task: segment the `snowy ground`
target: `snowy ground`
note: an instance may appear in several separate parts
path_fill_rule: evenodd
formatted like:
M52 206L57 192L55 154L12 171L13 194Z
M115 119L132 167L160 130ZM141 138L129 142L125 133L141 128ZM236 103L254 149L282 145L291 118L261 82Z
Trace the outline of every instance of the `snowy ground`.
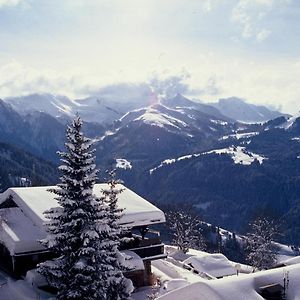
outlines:
M241 272L239 276L235 275L223 278L223 279L208 280L193 272L183 268L183 262L190 257L204 257L208 254L204 252L191 249L186 255L177 251L175 247L166 246L169 256L167 259L156 260L152 262L152 270L158 279L159 284L153 287L147 287L141 288L135 291L132 296L133 300L149 300L150 295L155 298L160 297L166 300L174 299L179 300L198 299L209 300L232 299L230 295L236 294L237 298L233 299L248 299L262 299L256 292L259 286L272 283L282 283L283 274L283 270L288 270L290 273L290 297L286 299L300 300L300 286L298 292L298 286L296 282L300 282L300 259L291 259L291 266L252 274L246 274L252 272L252 268L244 265L240 265ZM54 299L52 295L43 292L35 288L28 282L24 280L13 280L3 273L0 272L0 300L30 300L34 299L47 300ZM289 247L280 244L282 254L280 261L291 257L293 253ZM230 262L233 267L237 267L235 262Z
M257 293L258 287L272 283L278 283L282 284L284 270L291 273L295 282L291 285L287 300L288 299L300 300L300 286L298 292L297 284L300 280L300 264L297 264L300 260L296 259L290 259L296 264L288 267L252 273L253 268L245 265L240 265L241 272L237 275L229 276L222 279L209 280L205 279L194 273L182 267L184 260L191 256L202 257L204 252L191 249L187 254L174 251L174 247L167 246L166 248L170 255L167 259L154 261L152 269L153 273L160 279L160 286L141 288L133 294L133 300L149 300L149 295L154 295L165 300L185 300L196 299L200 300L247 299L264 299ZM280 245L281 258L280 256L280 262L287 258L291 258L294 254L288 246ZM233 266L237 266L235 262L231 262ZM237 297L232 297L233 294Z
M288 274L289 282L286 298L288 300L300 300L300 289L299 285L300 277L300 264L296 264L288 267L268 270L240 276L233 276L221 279L195 283L189 285L175 290L165 295L158 299L165 300L188 300L230 300L235 299L240 300L244 299L251 300L262 300L263 298L259 294L260 287L272 284L279 284L283 286L283 279L286 273Z
M33 300L31 299L48 300L53 299L53 295L51 295L40 290L34 288L34 287L24 280L17 280L17 281L12 279L5 274L0 272L0 299L3 300Z

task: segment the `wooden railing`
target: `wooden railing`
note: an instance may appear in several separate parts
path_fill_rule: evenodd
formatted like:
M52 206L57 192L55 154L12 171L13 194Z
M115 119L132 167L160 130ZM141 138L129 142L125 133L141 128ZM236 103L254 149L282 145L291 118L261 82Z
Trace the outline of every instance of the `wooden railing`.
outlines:
M159 257L164 255L164 244L157 244L155 245L151 245L137 248L129 249L130 250L134 252L138 255L143 259L149 259L149 260L162 257Z
M130 250L134 252L138 255L143 259L151 259L151 258L155 259L155 257L159 258L159 257L164 255L164 245L161 241L160 237L158 236L151 238L145 238L143 239L139 236L135 235L128 243L122 245L121 250Z

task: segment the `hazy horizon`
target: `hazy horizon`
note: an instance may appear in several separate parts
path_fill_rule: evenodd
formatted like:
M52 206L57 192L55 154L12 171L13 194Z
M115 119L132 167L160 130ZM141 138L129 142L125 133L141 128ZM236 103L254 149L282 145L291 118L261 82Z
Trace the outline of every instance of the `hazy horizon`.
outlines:
M244 99L250 103L265 105L293 114L300 110L300 87L298 80L300 73L300 43L299 38L300 24L300 11L296 0L214 0L192 1L166 0L125 1L117 0L63 0L0 0L0 36L2 42L0 48L0 98L37 93L47 93L60 94L73 98L79 98L95 94L109 86L133 85L137 87L147 85L163 94L165 88L208 103L232 96Z

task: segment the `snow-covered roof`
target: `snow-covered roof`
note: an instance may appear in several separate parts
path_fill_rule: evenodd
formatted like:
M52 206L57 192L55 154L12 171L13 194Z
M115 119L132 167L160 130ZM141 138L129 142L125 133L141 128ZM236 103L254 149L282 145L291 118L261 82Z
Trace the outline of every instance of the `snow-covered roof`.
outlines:
M131 271L133 271L144 270L145 268L142 258L134 252L129 250L124 250L120 252L121 256L120 261L121 259L122 264Z
M229 261L223 254L217 253L213 254L205 253L203 256L199 257L193 256L187 259L183 262L185 266L186 265L191 267L199 272L209 276L219 278L217 277L222 277L236 274L236 270L235 269Z
M45 248L37 241L45 237L45 233L44 229L37 226L25 215L19 207L13 207L0 210L1 225L0 234L0 239L6 246L6 247L10 252L12 254L20 253L30 251L36 251L45 250Z
M300 256L297 256L293 257L289 259L283 261L279 264L281 265L290 266L288 265L300 264Z
M290 278L287 295L287 299L300 299L299 278L300 280L300 265L297 264L292 266L253 273L242 276L232 276L217 280L203 281L199 281L170 292L158 298L162 300L187 300L185 299L194 300L221 300L244 299L259 300L263 299L259 292L261 287L272 284L278 284L283 285L284 271L288 273Z
M42 187L30 187L10 188L0 195L0 205L11 196L17 207L0 209L5 214L2 226L5 230L1 230L0 235L0 240L5 242L11 252L14 253L39 250L36 248L42 246L35 241L45 237L45 232L42 225L47 221L43 213L51 208L59 206L54 193L48 192L49 188L55 188L55 186L44 186ZM120 224L132 227L161 223L165 222L165 216L163 212L152 204L121 184L116 187L124 189L122 193L118 195L118 203L119 207L125 209L123 217L120 220ZM102 196L102 191L109 188L107 184L95 184L93 192L98 197ZM18 244L21 245L18 249Z

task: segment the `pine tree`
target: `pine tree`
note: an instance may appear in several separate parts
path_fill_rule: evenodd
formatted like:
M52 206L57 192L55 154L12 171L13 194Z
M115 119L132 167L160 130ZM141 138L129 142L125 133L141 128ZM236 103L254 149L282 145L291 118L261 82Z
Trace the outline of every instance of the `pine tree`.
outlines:
M200 226L201 222L198 217L184 211L177 210L170 212L167 216L167 224L173 235L173 244L177 246L179 250L183 251L184 253L188 252L189 248L192 248L200 250L204 250L206 245L204 239L202 235Z
M222 249L222 253L230 260L241 263L245 263L245 255L243 246L242 242L239 242L234 232L233 232L231 237L230 234L223 244Z
M123 276L123 272L128 270L121 264L119 248L122 242L126 242L126 238L124 238L126 231L118 222L123 214L123 209L118 208L118 195L124 191L117 185L121 182L115 179L115 170L109 172L108 189L102 190L108 209L107 214L107 223L110 229L108 233L107 239L106 252L107 259L111 266L110 270L107 272L109 280L107 290L107 300L118 300L129 299L131 293L133 289L131 281L127 279Z
M93 187L97 179L97 171L95 167L94 150L91 150L92 141L84 136L81 131L83 121L78 116L67 129L66 152L59 152L63 164L59 168L62 173L61 181L56 188L50 191L56 194L60 207L50 209L45 214L49 221L46 226L49 236L42 242L57 255L56 259L41 264L39 268L40 272L45 275L51 285L57 289L57 299L61 300L78 299L92 300L97 299L107 299L107 287L112 266L106 254L108 240L109 226L107 219L108 208L104 198L97 198L93 193Z
M247 234L246 249L246 261L250 264L256 269L262 270L263 269L267 269L273 266L276 261L277 253L278 250L273 241L277 234L278 236L278 226L274 222L269 220L265 218L257 218L251 225L251 232Z

